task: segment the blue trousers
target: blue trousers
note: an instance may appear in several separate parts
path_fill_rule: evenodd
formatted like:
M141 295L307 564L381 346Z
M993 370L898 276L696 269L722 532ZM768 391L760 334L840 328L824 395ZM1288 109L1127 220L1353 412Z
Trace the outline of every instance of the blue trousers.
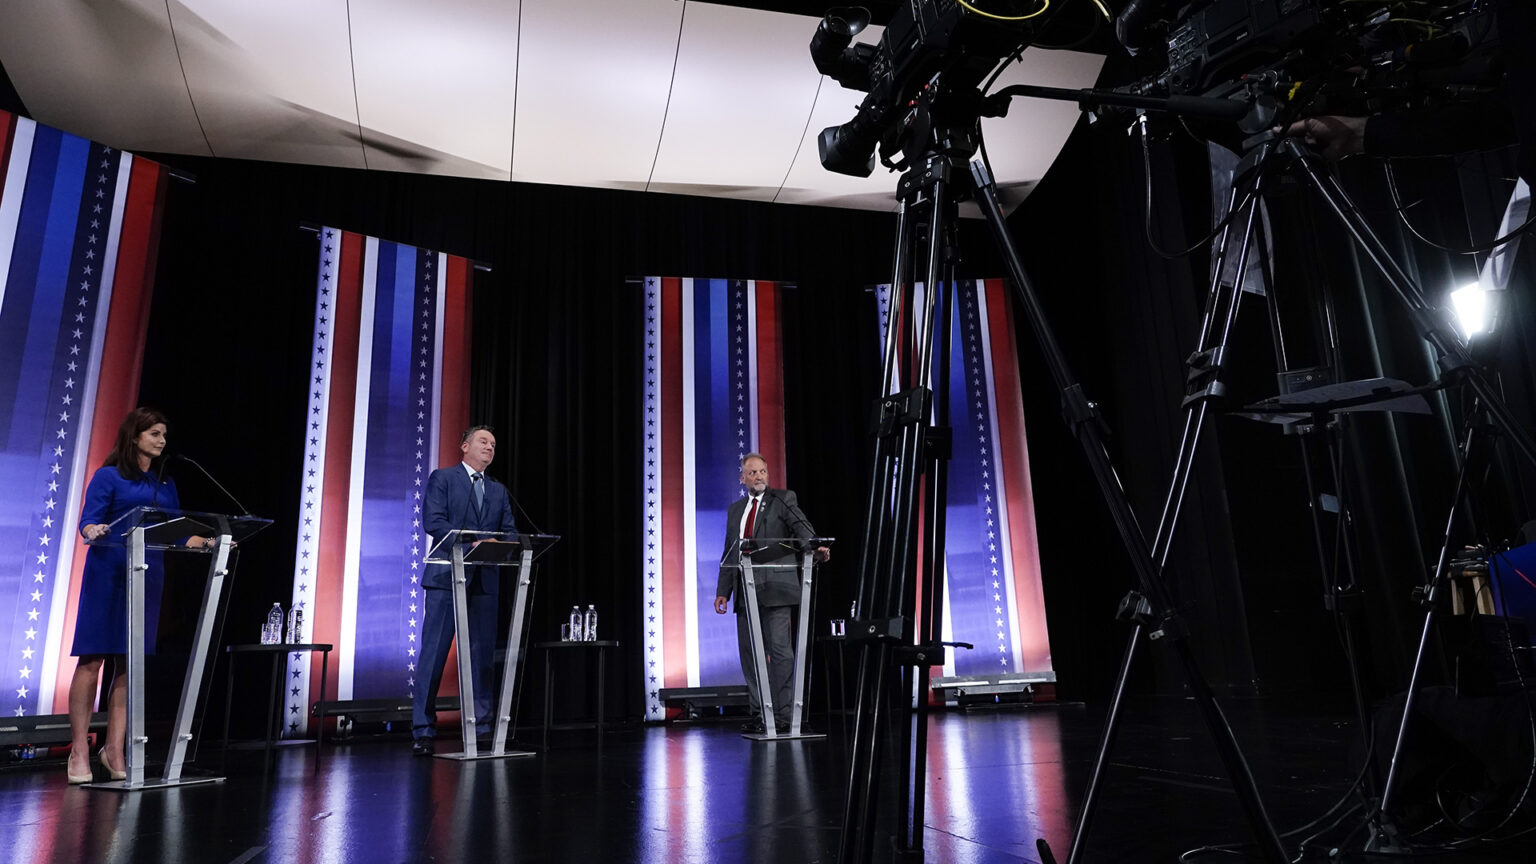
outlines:
M451 589L426 587L423 623L413 690L412 738L435 738L436 713L431 708L436 701L449 648L454 639L453 598ZM493 677L492 670L496 633L498 594L470 593L467 598L471 650L470 655L474 691L472 702L461 693L461 704L472 704L476 721L477 734L486 734L492 729Z

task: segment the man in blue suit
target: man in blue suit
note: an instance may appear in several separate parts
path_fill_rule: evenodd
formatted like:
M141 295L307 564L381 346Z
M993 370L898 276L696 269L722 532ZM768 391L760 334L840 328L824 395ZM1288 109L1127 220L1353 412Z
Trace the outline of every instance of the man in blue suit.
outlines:
M476 425L463 432L460 448L464 458L460 464L434 470L428 479L422 521L434 544L453 530L516 532L507 487L483 473L495 456L496 438L488 426ZM432 754L436 717L433 711L448 651L454 636L452 577L452 565L430 564L424 573L425 609L413 691L412 733L414 755ZM491 565L465 565L473 686L473 707L478 735L489 734L492 716L492 664L498 608L499 568ZM461 693L461 704L470 703Z

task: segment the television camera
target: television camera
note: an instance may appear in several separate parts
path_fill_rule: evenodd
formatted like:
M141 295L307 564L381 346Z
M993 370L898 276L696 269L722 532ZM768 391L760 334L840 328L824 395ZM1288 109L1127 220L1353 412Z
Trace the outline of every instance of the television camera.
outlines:
M1474 0L1219 0L1181 4L1165 0L1129 0L1116 19L1116 37L1135 58L1141 78L1120 90L1147 95L1196 95L1245 101L1255 106L1239 128L1248 135L1264 130L1284 115L1346 114L1362 115L1432 106L1492 94L1502 73L1496 55L1494 16L1490 3Z
M974 121L983 111L977 86L1004 59L1030 42L1035 21L1049 8L1048 0L910 0L899 5L878 43L849 44L869 23L869 13L860 6L830 9L812 38L810 50L817 69L846 88L867 92L852 120L821 131L818 140L820 159L826 170L863 178L872 174L877 143L882 163L899 171L904 163L891 159L898 151L926 147L930 124L949 129L946 134L967 135L967 124L945 122L951 118ZM974 143L963 140L951 142L956 148L974 150Z

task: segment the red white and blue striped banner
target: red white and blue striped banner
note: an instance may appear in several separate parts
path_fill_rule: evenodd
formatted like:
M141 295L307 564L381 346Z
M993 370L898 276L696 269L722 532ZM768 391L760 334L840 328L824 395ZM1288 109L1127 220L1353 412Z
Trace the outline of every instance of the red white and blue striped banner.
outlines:
M316 296L292 602L306 612L306 640L334 645L325 700L410 697L424 600L420 580L427 544L420 511L427 476L435 467L460 461L458 435L468 426L470 263L466 259L327 227L320 229ZM305 733L313 676L318 675L320 658L295 652L288 657L287 733ZM457 694L451 655L441 695Z
M976 650L951 652L943 671L946 676L1051 671L1051 666L1013 318L1005 282L996 279L956 282L949 362L949 416L955 443L948 476L945 547L943 640L974 643ZM876 288L882 338L889 318L889 285ZM922 308L924 289L918 285L916 308Z
M76 529L85 482L110 451L118 424L137 399L166 176L163 166L0 110L0 406L0 520L0 617L6 661L0 667L4 712L11 717L65 712L74 659L69 654L84 556Z
M645 335L642 426L644 458L643 497L644 542L643 595L646 719L664 719L665 709L658 697L659 689L741 683L735 616L714 614L713 603L728 506L741 494L739 461L747 452L761 452L769 463L772 483L782 486L785 470L782 358L779 312L781 284L766 281L645 277Z

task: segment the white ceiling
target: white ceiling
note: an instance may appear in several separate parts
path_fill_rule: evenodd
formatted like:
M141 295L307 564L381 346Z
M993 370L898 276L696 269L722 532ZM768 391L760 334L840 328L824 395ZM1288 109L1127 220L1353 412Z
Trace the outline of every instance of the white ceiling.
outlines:
M821 169L815 142L821 128L850 120L862 95L816 73L807 49L817 18L685 0L60 0L23 2L5 2L0 59L34 119L123 149L883 210L894 209L894 177L880 168L871 178L851 178ZM1007 204L1016 205L1054 160L1078 116L1072 104L1016 99L1008 117L984 120L988 149ZM1075 88L1092 86L1103 59L1096 54L1032 49L998 81ZM879 38L872 27L858 41Z

